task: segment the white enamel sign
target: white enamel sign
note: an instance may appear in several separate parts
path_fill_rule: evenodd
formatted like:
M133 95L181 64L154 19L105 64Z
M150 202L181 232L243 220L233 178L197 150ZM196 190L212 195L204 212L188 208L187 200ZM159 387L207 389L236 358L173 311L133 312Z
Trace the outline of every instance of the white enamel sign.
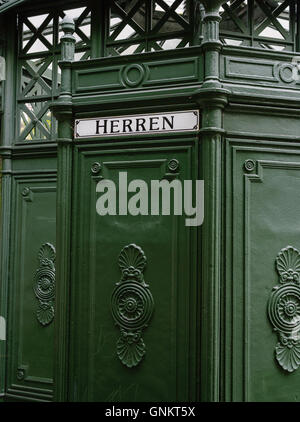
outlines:
M76 139L81 138L86 138L104 136L137 135L159 133L195 131L199 130L199 111L183 111L181 112L174 112L164 113L135 115L112 117L106 117L87 119L79 119L75 121L75 131L74 135Z

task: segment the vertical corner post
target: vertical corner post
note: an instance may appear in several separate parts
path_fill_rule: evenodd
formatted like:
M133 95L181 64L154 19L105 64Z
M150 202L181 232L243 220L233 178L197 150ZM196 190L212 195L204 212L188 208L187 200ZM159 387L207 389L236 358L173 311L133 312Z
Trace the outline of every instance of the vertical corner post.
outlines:
M202 267L201 288L201 338L200 387L201 401L210 402L216 402L221 400L220 390L221 334L221 294L222 272L222 197L223 137L224 133L223 124L223 109L227 103L227 99L230 92L224 88L220 82L220 54L222 47L219 37L219 26L221 19L219 11L224 0L202 0L205 10L203 21L203 39L202 44L205 67L204 83L195 96L196 101L202 109L202 127L200 132L201 138L200 143L202 175L205 185L205 218L202 227L201 250Z
M68 369L69 329L70 299L71 243L71 212L72 190L72 165L73 121L72 98L72 63L75 53L75 38L73 34L75 30L75 26L74 21L66 16L62 22L61 26L64 34L61 39L61 59L59 63L61 70L61 90L57 101L51 105L54 114L58 121L58 135L57 139L58 147L57 169L58 173L57 188L57 228L56 232L57 266L56 299L55 336L55 358L54 381L54 401L68 401Z
M11 14L7 14L5 20L1 18L1 28L0 32L1 42L1 53L5 58L7 69L6 73L7 75L5 82L1 80L1 136L0 157L1 163L0 167L1 191L0 195L1 211L1 227L0 280L0 403L6 392L7 343L8 304L9 296L10 270L11 242L12 194L13 187L12 164L12 155L15 133L15 109L14 107L16 78L15 69L17 68L15 51L16 45L16 30L12 32L11 28L16 28L16 17Z
M75 24L73 20L67 16L63 20L61 26L64 34L61 39L61 58L60 65L62 73L61 76L61 89L59 97L59 102L71 102L72 98L72 83L71 78L72 74L71 69L72 61L74 60L75 52L75 43L76 41L74 36L75 28Z

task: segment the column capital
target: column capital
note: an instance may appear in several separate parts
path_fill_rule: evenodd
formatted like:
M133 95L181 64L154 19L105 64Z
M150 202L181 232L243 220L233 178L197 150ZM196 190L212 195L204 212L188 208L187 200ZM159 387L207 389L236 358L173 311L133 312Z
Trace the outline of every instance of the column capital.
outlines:
M228 98L231 93L231 91L222 87L217 84L211 84L213 85L206 88L204 87L194 92L193 97L194 100L199 106L211 109L212 108L216 108L223 109L228 103Z
M204 5L206 13L210 13L219 14L219 11L222 4L226 2L223 0L197 0Z

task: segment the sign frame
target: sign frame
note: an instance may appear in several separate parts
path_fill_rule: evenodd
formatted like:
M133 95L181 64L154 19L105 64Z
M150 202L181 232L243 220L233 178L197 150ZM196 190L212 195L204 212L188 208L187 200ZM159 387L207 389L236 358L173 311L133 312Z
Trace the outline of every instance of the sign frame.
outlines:
M200 115L199 110L181 110L181 111L153 113L135 114L129 115L125 115L97 117L79 119L75 119L74 126L74 138L75 140L91 138L113 137L128 136L139 136L156 134L189 132L198 132L200 129ZM155 117L160 117L179 114L189 114L192 113L196 116L196 123L193 127L187 128L177 128L166 130L162 130L158 129L138 131L139 130L128 132L108 133L99 133L83 135L78 135L77 127L81 122L94 121L95 123L100 120L105 120L109 121L113 120L132 119L143 119L150 116L154 118Z

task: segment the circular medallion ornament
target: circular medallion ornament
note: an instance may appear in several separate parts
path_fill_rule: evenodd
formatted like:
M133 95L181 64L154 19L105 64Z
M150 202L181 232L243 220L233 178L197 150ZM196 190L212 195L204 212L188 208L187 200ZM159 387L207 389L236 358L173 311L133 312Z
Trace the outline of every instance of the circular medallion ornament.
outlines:
M117 342L117 354L122 364L129 368L136 366L141 362L146 352L146 347L142 337L142 330L146 328L152 316L154 305L153 298L148 285L145 283L143 275L147 260L143 250L135 244L130 244L123 248L119 256L119 266L122 273L121 280L116 285L111 298L111 308L113 319L120 329L121 335Z
M41 268L37 270L36 275L36 284L34 290L36 295L39 300L45 301L53 299L53 298L55 294L55 273L49 268L44 267L46 268Z
M295 66L291 63L283 63L285 64L281 64L279 68L279 76L282 81L286 83L290 83L295 82L294 71L295 73Z
M255 161L251 159L247 159L244 163L244 167L247 172L252 172L255 168Z
M112 295L112 313L116 323L122 327L130 329L141 329L147 325L152 315L154 303L152 295L148 288L134 281L128 281L116 287Z
M270 319L274 327L278 330L286 334L295 333L300 330L300 288L296 285L286 284L275 290L272 294L269 301L268 310Z
M168 167L169 171L174 172L178 171L179 169L179 161L176 159L171 159L168 164Z
M24 188L22 192L22 196L24 196L24 197L29 195L30 191L30 188L26 187L27 188Z
M123 71L122 75L122 79L124 84L130 87L135 87L141 84L145 76L145 70L143 66L139 64L131 64L133 65L126 66Z
M94 162L91 167L91 172L95 175L99 174L102 168L101 164L98 162Z

